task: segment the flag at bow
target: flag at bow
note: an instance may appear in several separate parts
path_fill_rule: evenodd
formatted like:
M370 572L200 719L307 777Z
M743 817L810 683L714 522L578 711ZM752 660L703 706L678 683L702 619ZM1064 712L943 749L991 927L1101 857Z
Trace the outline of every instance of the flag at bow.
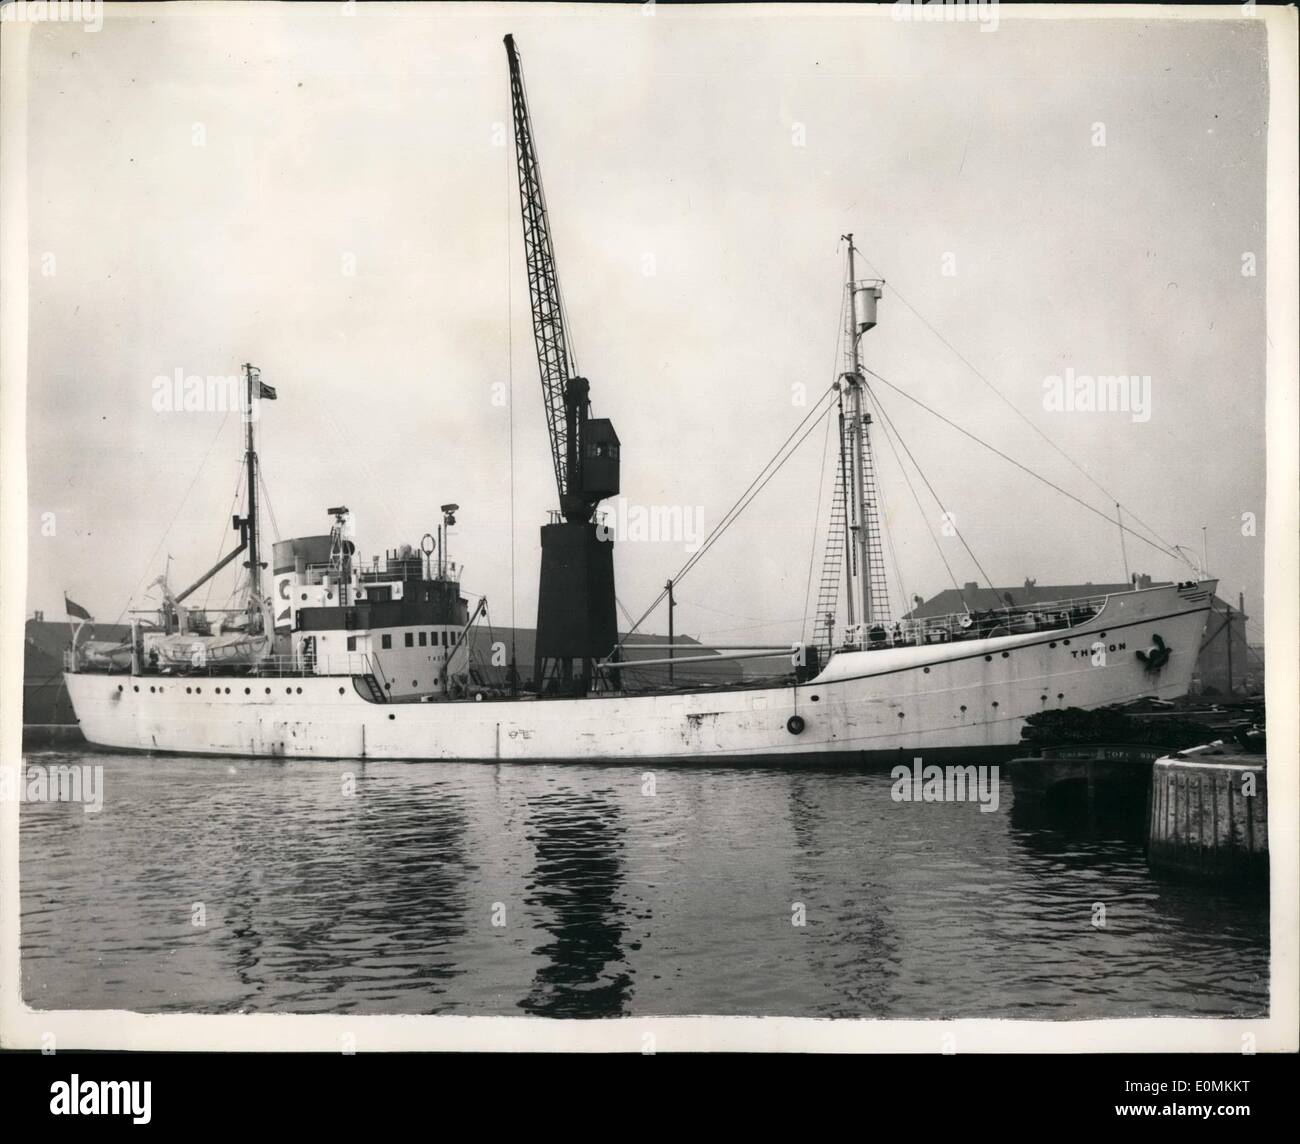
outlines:
M71 600L65 593L65 611L67 616L80 619L87 621L92 621L93 617L85 608Z

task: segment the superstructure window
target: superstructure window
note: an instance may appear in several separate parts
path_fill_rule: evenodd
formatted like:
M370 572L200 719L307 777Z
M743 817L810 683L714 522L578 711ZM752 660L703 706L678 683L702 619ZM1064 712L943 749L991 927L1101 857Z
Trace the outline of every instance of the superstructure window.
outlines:
M421 631L418 638L419 646L423 647L427 646L427 632Z
M347 651L352 652L357 651L356 636L349 636L347 639Z
M392 645L392 638L390 634L384 634L381 638L381 645L382 649L391 649Z
M414 647L414 635L410 632L405 633L405 638L404 642L406 647Z

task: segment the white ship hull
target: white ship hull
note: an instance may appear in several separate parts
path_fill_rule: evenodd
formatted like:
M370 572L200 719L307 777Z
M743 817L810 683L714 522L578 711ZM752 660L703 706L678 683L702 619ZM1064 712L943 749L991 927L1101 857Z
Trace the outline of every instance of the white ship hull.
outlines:
M1111 596L1095 618L1075 628L925 646L838 653L814 681L777 687L556 699L377 703L364 699L350 676L121 675L68 673L70 697L87 741L108 748L232 756L425 760L584 761L799 759L866 759L888 755L963 752L1015 746L1027 716L1051 708L1093 708L1148 696L1172 698L1186 694L1195 665L1213 584L1149 589ZM1152 673L1136 652L1149 650L1157 634L1172 652L1163 667ZM789 728L795 715L804 721L798 734Z

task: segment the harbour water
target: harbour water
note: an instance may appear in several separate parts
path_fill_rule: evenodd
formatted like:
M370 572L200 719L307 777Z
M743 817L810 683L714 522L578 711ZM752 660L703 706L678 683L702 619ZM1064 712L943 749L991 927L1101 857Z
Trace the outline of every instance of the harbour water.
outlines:
M266 761L103 754L87 751L29 753L28 766L103 766L103 809L89 813L78 803L28 802L21 807L21 944L24 999L35 1008L119 1008L139 1011L409 1013L575 1017L690 1014L922 1018L960 1017L1097 1018L1157 1015L1257 1016L1268 1006L1268 905L1262 897L1159 879L1148 872L1138 832L1050 823L1020 804L1004 772L995 813L974 802L898 802L889 771Z

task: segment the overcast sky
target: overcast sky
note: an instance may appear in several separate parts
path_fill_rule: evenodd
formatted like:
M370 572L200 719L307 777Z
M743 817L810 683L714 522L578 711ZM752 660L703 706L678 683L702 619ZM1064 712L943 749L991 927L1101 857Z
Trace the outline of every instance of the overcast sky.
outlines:
M230 542L229 519L241 447L237 416L155 412L153 379L174 374L229 375L251 360L280 394L261 419L261 455L281 536L327 531L327 506L350 505L365 554L421 538L446 500L462 505L450 549L500 625L511 620L509 407L493 403L493 386L514 379L515 614L522 627L535 620L538 528L555 499L523 269L503 33L515 33L522 57L573 340L599 416L612 417L623 443L622 493L632 505L699 506L710 529L806 411L790 399L798 382L815 398L833 379L843 272L839 236L849 230L887 288L863 354L873 370L1102 510L1114 506L983 384L900 299L906 300L1027 417L1163 538L1200 550L1202 524L1221 593L1263 620L1266 64L1264 26L1247 22L1026 21L1003 9L998 27L894 23L884 12L614 11L265 4L108 8L100 33L69 24L37 27L30 56L29 606L60 618L62 590L108 621L171 552L176 588L200 574ZM995 583L1123 580L1118 531L882 388L882 404ZM820 430L679 588L678 630L721 640L799 635L804 609L824 453ZM907 594L929 596L951 584L932 540L940 512L925 492L919 515L889 447L879 441L882 486ZM1066 372L1150 376L1151 417L1044 409L1044 378ZM618 547L618 597L637 616L688 556L681 541ZM1130 537L1130 568L1177 580L1189 570ZM939 538L958 581L982 579L957 539ZM1258 514L1257 536L1241 535L1245 512Z

